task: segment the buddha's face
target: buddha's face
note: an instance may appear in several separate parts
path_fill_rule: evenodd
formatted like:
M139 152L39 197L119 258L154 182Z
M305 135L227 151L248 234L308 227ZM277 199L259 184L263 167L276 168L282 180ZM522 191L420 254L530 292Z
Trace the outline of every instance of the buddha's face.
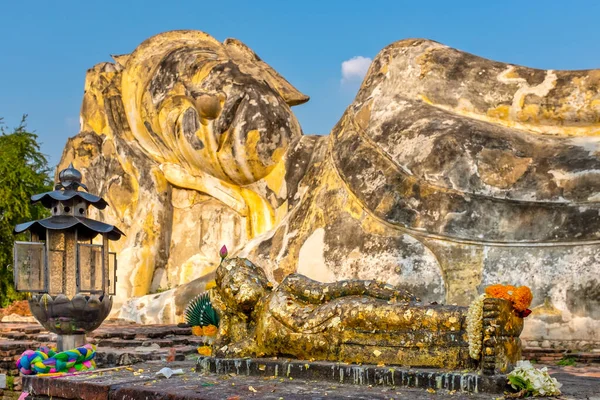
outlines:
M236 258L224 261L218 268L216 272L216 280L224 301L229 308L238 309L245 313L251 312L260 299L264 297L268 291L268 281L263 271L245 259Z
M202 171L228 182L243 185L254 182L268 175L283 156L292 141L302 133L289 105L299 104L309 99L297 91L244 45L236 41L219 42L199 32L180 33L172 38L152 38L156 43L144 43L130 56L123 74L123 100L129 119L135 113L135 122L131 124L133 134L148 154L160 162L176 162L191 171Z

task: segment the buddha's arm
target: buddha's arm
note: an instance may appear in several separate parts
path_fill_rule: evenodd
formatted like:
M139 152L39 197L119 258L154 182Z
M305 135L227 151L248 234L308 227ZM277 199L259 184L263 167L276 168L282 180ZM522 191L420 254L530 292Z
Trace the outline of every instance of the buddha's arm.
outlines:
M273 227L274 217L274 212L268 202L259 195L251 190L225 182L209 174L202 171L196 170L194 176L180 165L173 163L164 163L159 166L166 179L172 184L178 187L195 190L209 195L222 202L238 213L241 216L246 217L249 222L249 234L251 238L265 232Z
M313 304L320 304L338 298L349 296L365 296L385 300L389 300L393 299L401 301L406 301L417 300L411 293L405 290L385 283L374 281L352 280L329 283L318 282L298 274L291 274L280 284L279 289L294 296L300 300Z
M223 300L218 290L212 290L210 296L212 305L219 315L220 319L218 333L213 345L214 354L217 356L240 357L254 356L258 355L256 343L253 333L249 331L248 326L247 316L233 309L228 308L226 304Z

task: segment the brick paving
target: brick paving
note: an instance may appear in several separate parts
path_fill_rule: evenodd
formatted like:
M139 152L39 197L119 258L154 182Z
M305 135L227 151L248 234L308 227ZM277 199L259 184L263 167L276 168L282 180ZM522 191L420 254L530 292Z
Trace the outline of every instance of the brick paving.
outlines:
M574 351L558 349L535 347L530 347L523 349L523 358L541 363L554 364L564 358L569 358L578 363L587 364L600 364L600 351Z

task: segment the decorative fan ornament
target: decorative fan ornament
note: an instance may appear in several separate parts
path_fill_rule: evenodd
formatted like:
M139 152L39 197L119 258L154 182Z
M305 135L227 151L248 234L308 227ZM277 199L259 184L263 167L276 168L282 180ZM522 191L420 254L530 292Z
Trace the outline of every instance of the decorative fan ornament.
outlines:
M185 311L185 316L187 324L193 326L198 326L203 327L211 325L215 326L219 326L219 318L217 313L211 304L209 294L206 292L194 298L188 305Z

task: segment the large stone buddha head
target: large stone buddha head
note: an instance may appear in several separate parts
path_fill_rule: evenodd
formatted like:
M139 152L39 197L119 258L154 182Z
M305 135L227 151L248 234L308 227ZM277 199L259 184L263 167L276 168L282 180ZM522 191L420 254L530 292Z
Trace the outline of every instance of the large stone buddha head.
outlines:
M308 101L308 97L299 92L244 44L234 39L227 39L222 43L200 31L173 31L157 35L145 41L130 55L114 57L122 69L121 92L124 107L133 137L150 157L160 163L177 163L191 173L202 171L232 184L245 185L254 182L268 175L282 157L292 140L301 135L301 129L289 107Z

